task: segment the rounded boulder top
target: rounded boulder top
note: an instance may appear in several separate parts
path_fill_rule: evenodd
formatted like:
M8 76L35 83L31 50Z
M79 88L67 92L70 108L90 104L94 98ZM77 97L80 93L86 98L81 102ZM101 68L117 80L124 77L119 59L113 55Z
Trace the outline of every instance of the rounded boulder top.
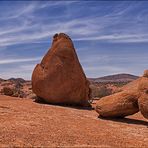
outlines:
M56 33L53 37L53 39L52 46L59 43L64 42L65 42L73 47L74 46L72 40L71 39L67 34L63 33Z

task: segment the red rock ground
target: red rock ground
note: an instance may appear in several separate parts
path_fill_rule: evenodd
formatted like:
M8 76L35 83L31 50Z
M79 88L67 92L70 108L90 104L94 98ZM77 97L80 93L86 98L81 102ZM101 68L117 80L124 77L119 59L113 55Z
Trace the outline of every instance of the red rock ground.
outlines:
M47 146L53 147L57 146L62 147L148 147L148 121L139 113L128 117L124 119L106 120L98 118L98 114L93 110L86 110L78 108L64 107L44 104L40 104L36 103L29 99L22 99L14 98L6 96L0 96L0 147L29 147L34 146L43 147Z

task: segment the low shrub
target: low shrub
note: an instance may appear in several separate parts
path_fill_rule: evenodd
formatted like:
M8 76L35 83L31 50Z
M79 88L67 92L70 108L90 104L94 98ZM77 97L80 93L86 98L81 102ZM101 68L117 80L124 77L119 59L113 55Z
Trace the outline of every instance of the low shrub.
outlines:
M102 85L104 86L99 86L99 87L91 85L90 87L91 91L91 94L92 98L103 98L101 97L107 96L112 94L112 89L108 88L109 87Z
M2 94L10 96L13 96L14 93L14 89L9 87L3 87L3 89L1 91Z

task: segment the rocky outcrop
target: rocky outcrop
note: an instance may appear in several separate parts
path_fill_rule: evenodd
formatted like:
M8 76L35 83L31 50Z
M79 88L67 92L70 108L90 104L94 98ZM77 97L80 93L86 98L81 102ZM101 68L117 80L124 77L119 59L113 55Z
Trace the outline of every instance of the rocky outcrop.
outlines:
M96 111L98 112L100 116L105 117L123 117L129 115L131 115L139 111L138 104L139 93L137 92L124 91L122 92L116 93L116 94L101 98L97 103L96 107Z
M135 113L139 111L140 110L144 117L147 118L148 118L148 71L147 69L144 73L144 75L134 82L136 82L137 83L132 83L137 87L131 87L131 89L127 90L127 89L121 92L105 97L101 98L97 103L96 107L96 111L98 112L100 116L105 117L122 117L130 115Z
M80 64L72 41L69 36L63 33L59 33L61 34L55 34L53 38L52 46L47 53L43 58L40 64L37 64L37 65L34 70L32 76L32 88L34 93L39 97L45 101L49 103L60 104L72 104L87 106L90 104L88 103L89 97L89 83L86 77Z
M143 116L148 119L148 94L144 93L143 92L138 100L139 108L139 109Z
M141 93L141 95L139 99L138 98L139 109L145 118L148 118L148 70L145 70L144 74L139 83L139 84L138 88Z

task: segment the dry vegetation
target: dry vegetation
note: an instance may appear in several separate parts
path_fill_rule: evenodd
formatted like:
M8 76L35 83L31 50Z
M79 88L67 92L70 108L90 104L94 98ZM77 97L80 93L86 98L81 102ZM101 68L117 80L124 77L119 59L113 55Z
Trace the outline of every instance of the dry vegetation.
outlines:
M21 78L21 82L19 79L2 80L1 78L0 85L0 94L14 97L25 98L33 98L35 96L33 92L32 93L31 81L25 81L24 79L24 82Z
M140 113L121 119L105 119L99 118L97 113L93 109L96 105L96 99L92 103L93 108L84 108L76 107L51 105L35 103L33 100L26 98L33 98L33 95L30 81L17 83L17 82L8 80L0 82L1 93L11 96L15 96L16 93L18 93L17 97L11 97L0 95L0 116L1 114L0 123L0 147L49 147L47 146L56 147L148 147L148 123L146 119ZM92 92L92 96L99 98L122 90L122 87L124 84L117 85L113 83L94 83L90 85ZM28 96L24 99L20 99L19 96L22 90L24 95L23 94L22 98Z
M14 79L5 80L1 79L0 84L0 94L5 95L16 97L25 98L34 98L35 96L35 95L32 91L31 81L27 81L23 80L24 79L19 80L12 78ZM129 82L92 82L90 83L91 95L92 99L99 99L105 96L107 96L113 94L117 92L120 92L123 86L127 84Z
M99 99L106 96L116 93L121 91L123 86L129 83L130 82L110 82L108 83L104 82L106 83L100 82L102 83L95 82L97 83L91 83L90 86L92 94L92 98L97 99Z

